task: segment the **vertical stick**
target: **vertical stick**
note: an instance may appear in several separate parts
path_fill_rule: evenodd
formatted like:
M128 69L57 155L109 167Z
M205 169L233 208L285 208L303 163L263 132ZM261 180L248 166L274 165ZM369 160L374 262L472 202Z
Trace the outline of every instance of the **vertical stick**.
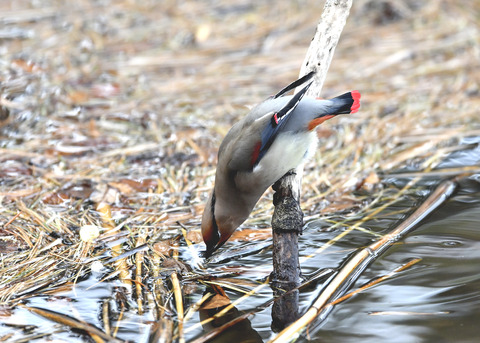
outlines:
M306 96L319 96L322 88L336 48L351 8L352 4L352 0L326 0L321 18L317 26L316 32L307 52L306 56L301 68L300 75L304 75L313 70L317 71L313 83L308 90Z
M297 185L290 181L296 179L301 180L301 176L291 172L283 177L272 186L275 191L273 200L275 209L272 219L273 255L273 262L272 285L276 297L281 296L273 303L272 314L272 329L276 332L280 331L287 326L298 319L299 315L298 310L298 290L283 295L284 292L292 290L299 285L300 273L300 269L298 249L298 235L301 231L303 226L303 213L300 207L299 201L300 181Z
M294 170L290 171L274 184L273 189L275 190L274 201L275 210L272 219L273 241L273 262L272 285L275 289L275 294L279 295L294 288L298 285L300 276L300 267L298 257L298 234L302 232L303 222L303 214L300 207L301 178L303 173L303 165ZM300 73L301 77L313 69L317 71L313 82L306 95L319 96L336 47L350 10L353 0L327 0L314 37L308 50ZM283 297L277 300L272 310L273 326L281 328L295 320L298 315L298 292L293 292L287 297Z

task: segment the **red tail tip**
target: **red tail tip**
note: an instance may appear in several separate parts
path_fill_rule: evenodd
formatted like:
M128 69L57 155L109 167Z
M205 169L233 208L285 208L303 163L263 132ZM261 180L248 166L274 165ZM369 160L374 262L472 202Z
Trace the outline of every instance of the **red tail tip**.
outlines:
M360 102L361 94L356 90L355 90L351 92L351 95L353 99L353 104L352 104L350 113L356 113L360 107Z

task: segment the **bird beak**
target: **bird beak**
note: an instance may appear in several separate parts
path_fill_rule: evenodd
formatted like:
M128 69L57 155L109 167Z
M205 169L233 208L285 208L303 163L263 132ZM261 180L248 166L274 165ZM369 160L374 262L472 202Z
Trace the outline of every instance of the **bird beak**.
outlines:
M213 192L206 204L203 215L202 220L201 228L203 239L207 247L207 249L205 253L205 257L209 257L213 252L219 241L220 235L218 227L215 218L214 214L215 198L215 193Z

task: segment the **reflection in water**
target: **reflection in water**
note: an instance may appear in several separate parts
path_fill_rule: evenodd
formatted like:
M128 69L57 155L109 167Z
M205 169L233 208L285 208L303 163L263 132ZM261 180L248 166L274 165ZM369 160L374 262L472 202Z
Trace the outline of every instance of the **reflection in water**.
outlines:
M232 326L228 327L228 329L224 330L208 342L215 343L231 343L235 342L244 343L251 343L264 342L255 329L253 329L251 323L248 319L245 319ZM213 321L205 322L202 326L205 332L211 332L241 315L237 308L234 307L223 315L215 318ZM200 321L205 321L213 316L224 308L225 306L211 309L202 309L199 311Z
M274 288L275 290L274 292L276 297L277 297L272 307L272 325L271 325L273 332L279 332L287 326L292 323L300 317L299 312L299 290L293 289L299 285L294 284L293 285L286 287L287 292L278 288Z

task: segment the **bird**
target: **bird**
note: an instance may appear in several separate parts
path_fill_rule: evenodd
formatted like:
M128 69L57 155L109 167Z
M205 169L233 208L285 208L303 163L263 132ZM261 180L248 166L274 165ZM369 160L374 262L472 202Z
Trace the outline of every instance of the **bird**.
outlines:
M354 90L328 100L323 100L305 95L312 83L316 71L312 71L286 86L276 94L269 97L251 109L249 113L233 125L224 138L219 148L214 187L206 203L202 217L201 228L203 239L206 245L205 258L209 257L226 242L236 229L247 219L257 202L268 188L288 172L308 160L315 151L318 139L315 128L325 121L337 115L355 113L360 107L360 93ZM287 95L288 92L302 85L306 85L294 95Z

